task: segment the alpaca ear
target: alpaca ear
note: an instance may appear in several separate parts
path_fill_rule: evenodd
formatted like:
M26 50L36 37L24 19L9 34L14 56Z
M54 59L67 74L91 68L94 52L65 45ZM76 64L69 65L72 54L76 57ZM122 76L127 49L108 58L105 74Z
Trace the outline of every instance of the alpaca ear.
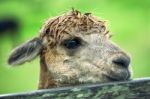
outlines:
M42 40L39 38L35 38L19 46L13 50L8 59L8 64L13 65L18 65L23 63L27 61L30 61L36 57L40 52L42 48Z

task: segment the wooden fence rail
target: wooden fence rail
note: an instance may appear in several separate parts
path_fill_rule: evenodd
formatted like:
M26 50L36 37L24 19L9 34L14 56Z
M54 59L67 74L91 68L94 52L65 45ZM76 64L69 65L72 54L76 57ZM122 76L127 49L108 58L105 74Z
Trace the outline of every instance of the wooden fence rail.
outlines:
M150 78L141 78L143 79L129 80L131 81L118 82L99 84L95 84L83 85L68 87L55 88L43 90L39 90L30 92L20 93L12 94L8 94L0 95L0 99L150 99Z

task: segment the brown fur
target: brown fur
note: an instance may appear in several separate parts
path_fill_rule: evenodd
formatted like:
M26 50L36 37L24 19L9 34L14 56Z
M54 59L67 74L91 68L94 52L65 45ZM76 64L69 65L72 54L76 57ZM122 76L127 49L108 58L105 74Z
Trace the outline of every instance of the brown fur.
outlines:
M57 43L60 43L65 39L73 35L80 37L81 33L86 33L84 34L89 35L92 33L100 33L105 35L109 35L108 31L106 29L105 22L103 21L98 20L98 19L90 14L84 13L86 14L81 14L79 11L75 10L72 11L61 16L56 17L47 21L46 22L40 32L42 34L39 36L43 39L45 38L48 44L48 46L47 51L44 56L45 56L45 62L50 65L54 67L53 68L49 67L53 70L49 70L52 71L59 71L57 72L61 75L63 74L67 75L68 79L64 77L63 81L56 81L54 85L56 86L65 86L68 84L69 86L69 82L71 83L71 85L76 84L83 83L79 81L74 80L78 78L78 71L72 69L72 71L70 71L70 68L66 66L61 66L65 64L61 63L59 63L63 60L64 60L64 53L62 52L63 54L57 53L57 51L56 50L52 50L53 46L56 46ZM52 78L50 82L49 80L49 85L51 85L52 82L54 82ZM46 78L52 75L56 75L57 74L52 74L48 76L43 77ZM104 80L103 82L108 81L104 79L106 78L100 77ZM40 88L46 88L44 86ZM53 85L51 86L49 86L49 87L53 87ZM71 82L70 81L71 81L71 80L75 82ZM59 49L62 51L63 51L64 50ZM45 72L40 72L43 73ZM59 50L58 52L60 52ZM46 65L45 67L47 67ZM48 50L49 49L51 50ZM67 72L69 73L66 73ZM75 76L72 76L73 75ZM48 85L47 87L48 88Z

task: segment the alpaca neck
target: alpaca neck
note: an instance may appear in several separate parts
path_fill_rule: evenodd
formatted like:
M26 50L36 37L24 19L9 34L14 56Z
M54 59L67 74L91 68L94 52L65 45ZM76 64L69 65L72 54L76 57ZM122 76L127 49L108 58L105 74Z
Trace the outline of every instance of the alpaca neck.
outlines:
M53 77L51 76L49 71L48 70L47 66L45 62L45 58L44 57L43 58L41 54L40 61L40 76L38 89L45 89L55 87L57 86L54 80L53 81Z

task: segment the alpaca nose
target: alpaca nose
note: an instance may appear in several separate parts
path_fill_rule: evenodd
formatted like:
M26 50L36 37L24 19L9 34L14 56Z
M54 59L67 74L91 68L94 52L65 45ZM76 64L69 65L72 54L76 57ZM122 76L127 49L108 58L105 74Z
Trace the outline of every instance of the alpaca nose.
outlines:
M129 67L130 61L130 57L126 56L121 56L117 58L112 61L113 63L113 64L127 68Z

